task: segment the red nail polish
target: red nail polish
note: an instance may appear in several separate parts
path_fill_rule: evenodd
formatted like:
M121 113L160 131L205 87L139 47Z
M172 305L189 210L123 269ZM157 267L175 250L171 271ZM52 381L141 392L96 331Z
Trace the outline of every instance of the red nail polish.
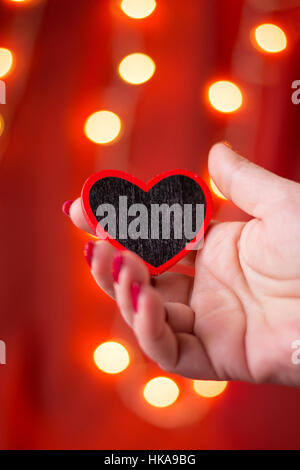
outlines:
M92 257L93 257L94 243L90 241L85 245L84 250L84 255L89 266L91 267Z
M131 295L133 308L136 313L137 313L138 309L138 299L140 292L140 288L141 290L140 284L136 282L133 282L131 286Z
M114 282L118 283L119 277L119 276L123 262L123 258L118 252L113 259L112 268L112 274Z
M62 210L65 215L69 216L70 214L70 208L74 201L72 200L69 200L65 201L62 207Z

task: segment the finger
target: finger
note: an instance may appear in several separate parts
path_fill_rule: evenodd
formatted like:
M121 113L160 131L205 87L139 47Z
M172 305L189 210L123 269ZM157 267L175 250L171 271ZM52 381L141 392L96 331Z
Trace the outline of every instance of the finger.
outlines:
M140 345L144 352L148 356L154 361L162 365L167 368L175 368L178 356L178 346L176 337L170 326L166 323L166 314L161 297L158 292L154 290L151 286L142 286L138 300L137 312L134 319L134 330Z
M132 302L131 287L133 283L138 283L139 285L150 284L150 276L147 268L141 259L131 252L118 253L118 257L121 257L121 269L119 273L118 281L114 286L115 296L121 311L122 316L129 325L132 325L134 310ZM179 331L192 331L193 317L190 310L187 306L177 303L176 298L185 303L188 299L191 288L190 281L186 276L174 275L167 275L168 281L158 280L155 288L158 293L172 302L167 304L167 312L169 312L171 324Z
M214 145L210 151L209 158L209 171L213 180L221 192L236 205L249 214L255 217L264 218L270 207L273 206L284 199L287 190L291 182L272 173L260 167L240 156L225 144L218 143Z
M194 267L196 258L199 247L198 248L198 249L194 249L190 251L179 261L175 267L179 265L190 267ZM203 242L207 233L210 229L210 228L219 223L219 222L215 220L211 220L208 227L206 232L203 238ZM202 246L202 244L200 241L200 246Z
M129 251L118 254L120 262L119 261L120 268L117 282L114 282L115 297L124 320L130 325L133 323L134 307L132 300L131 291L133 283L137 285L150 284L150 277L148 269L142 260L136 255Z
M149 274L145 264L138 256L128 251L117 251L109 242L100 240L94 243L90 241L86 246L93 246L92 252L91 267L92 274L97 284L111 297L115 299L115 292L113 274L113 265L115 256L121 259L119 276L124 267L128 271L132 270L131 277L134 278L136 272L147 273L147 278L149 278ZM165 301L188 303L189 298L193 283L193 278L185 275L173 273L167 273L152 279L152 283L160 293Z
M81 198L77 198L72 204L70 207L69 214L71 219L75 226L82 230L83 230L94 235L95 235L91 228L89 226L83 214L81 204Z
M164 302L177 302L186 304L189 303L189 299L192 288L194 282L194 278L185 274L181 274L168 272L160 275L160 276L153 278L153 286L155 287L162 297Z
M137 308L137 312L134 317L134 331L141 347L147 356L160 365L165 370L192 378L215 379L216 375L201 343L194 335L185 333L174 333L170 325L166 320L166 313L163 302L159 294L152 286L142 286L138 297Z
M115 294L113 284L113 278L112 265L114 257L117 251L110 243L106 241L101 240L94 243L90 242L85 246L88 247L92 247L92 249L86 248L86 252L88 249L91 253L91 258L90 262L91 268L91 272L96 282L102 290L106 292L110 296L114 298Z
M166 317L166 321L170 326L172 330L176 333L178 332L193 333L195 317L194 313L191 308L184 304L180 303L170 302L166 302L164 305Z
M175 272L179 273L184 274L190 277L194 277L195 273L195 263L197 255L197 252L201 249L202 249L204 241L204 235L203 238L199 244L198 245L197 249L194 249L188 252L189 253L170 269L170 272ZM220 223L214 220L211 220L209 224L208 228L205 234L205 238L213 225Z

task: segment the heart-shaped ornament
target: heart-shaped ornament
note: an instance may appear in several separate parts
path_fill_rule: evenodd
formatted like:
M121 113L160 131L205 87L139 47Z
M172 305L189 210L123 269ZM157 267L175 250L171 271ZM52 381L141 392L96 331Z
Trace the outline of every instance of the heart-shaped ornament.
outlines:
M152 275L160 274L168 269L191 250L199 249L212 215L212 200L210 192L206 184L199 176L184 170L173 170L159 175L147 183L141 181L129 174L115 170L104 170L90 176L84 184L81 197L83 212L88 223L95 234L101 239L108 239L117 249L129 249L141 257L147 265Z

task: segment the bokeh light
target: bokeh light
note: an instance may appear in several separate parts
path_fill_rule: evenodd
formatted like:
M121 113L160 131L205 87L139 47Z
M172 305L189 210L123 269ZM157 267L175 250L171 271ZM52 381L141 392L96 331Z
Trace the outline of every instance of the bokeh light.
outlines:
M148 16L153 12L156 7L156 1L154 0L123 0L121 4L121 8L124 13L131 18L140 19L144 18Z
M213 107L217 110L223 113L230 113L235 111L239 109L242 105L243 99L241 91L237 85L229 81L222 80L214 83L209 87L208 96L210 102Z
M33 6L37 4L43 0L3 0L6 1L8 3L12 3L19 4L23 6Z
M227 200L227 199L218 188L214 182L212 178L210 178L210 185L212 190L218 197L222 199Z
M0 136L3 134L5 125L4 122L3 116L0 114Z
M145 387L143 392L145 400L151 405L155 407L167 407L173 404L177 399L179 395L179 389L176 383L172 379L165 377L155 377L148 382Z
M92 114L86 121L84 129L86 136L92 141L98 144L106 144L111 142L115 140L119 134L121 129L121 121L119 117L114 113L110 111L102 110Z
M2 0L7 3L15 4L16 8L19 4L20 7L33 6L44 0Z
M132 53L124 58L121 62L119 66L119 73L122 78L127 82L135 85L144 83L150 79L153 75L155 71L155 64L153 60L147 55L142 53Z
M11 69L13 62L13 56L10 50L5 48L0 47L0 78L4 77L9 71Z
M88 237L92 239L93 240L99 240L99 238L95 235L88 233L88 235L87 233Z
M264 51L271 53L277 53L283 51L287 46L287 38L284 32L280 27L273 24L262 24L255 29L255 38L256 42L260 48Z
M129 354L126 348L121 344L117 342L112 341L108 341L98 346L94 352L94 359L95 363L99 369L106 373L111 374L117 374L125 370L128 366L130 361Z
M203 397L210 398L215 397L223 393L229 383L226 381L214 381L194 380L193 383L193 387L195 392L199 395Z

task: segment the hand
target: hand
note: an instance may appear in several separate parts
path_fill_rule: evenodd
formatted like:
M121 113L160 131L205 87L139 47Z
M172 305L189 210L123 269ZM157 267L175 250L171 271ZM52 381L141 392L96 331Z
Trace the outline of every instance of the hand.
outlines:
M209 154L209 171L216 185L228 199L253 217L249 222L239 222L213 223L206 234L203 248L197 252L191 252L184 261L194 263L195 277L174 273L165 273L155 279L155 288L151 284L148 271L143 262L131 252L122 252L116 263L121 265L118 282L114 282L111 266L117 251L107 241L95 242L91 264L92 273L99 286L115 299L125 320L133 329L143 351L164 370L195 379L226 380L243 380L257 382L275 382L290 385L300 385L300 366L292 362L292 343L300 339L300 184L279 177L247 161L224 144L216 144ZM71 205L70 216L75 225L85 230L89 229L81 211L80 198Z

